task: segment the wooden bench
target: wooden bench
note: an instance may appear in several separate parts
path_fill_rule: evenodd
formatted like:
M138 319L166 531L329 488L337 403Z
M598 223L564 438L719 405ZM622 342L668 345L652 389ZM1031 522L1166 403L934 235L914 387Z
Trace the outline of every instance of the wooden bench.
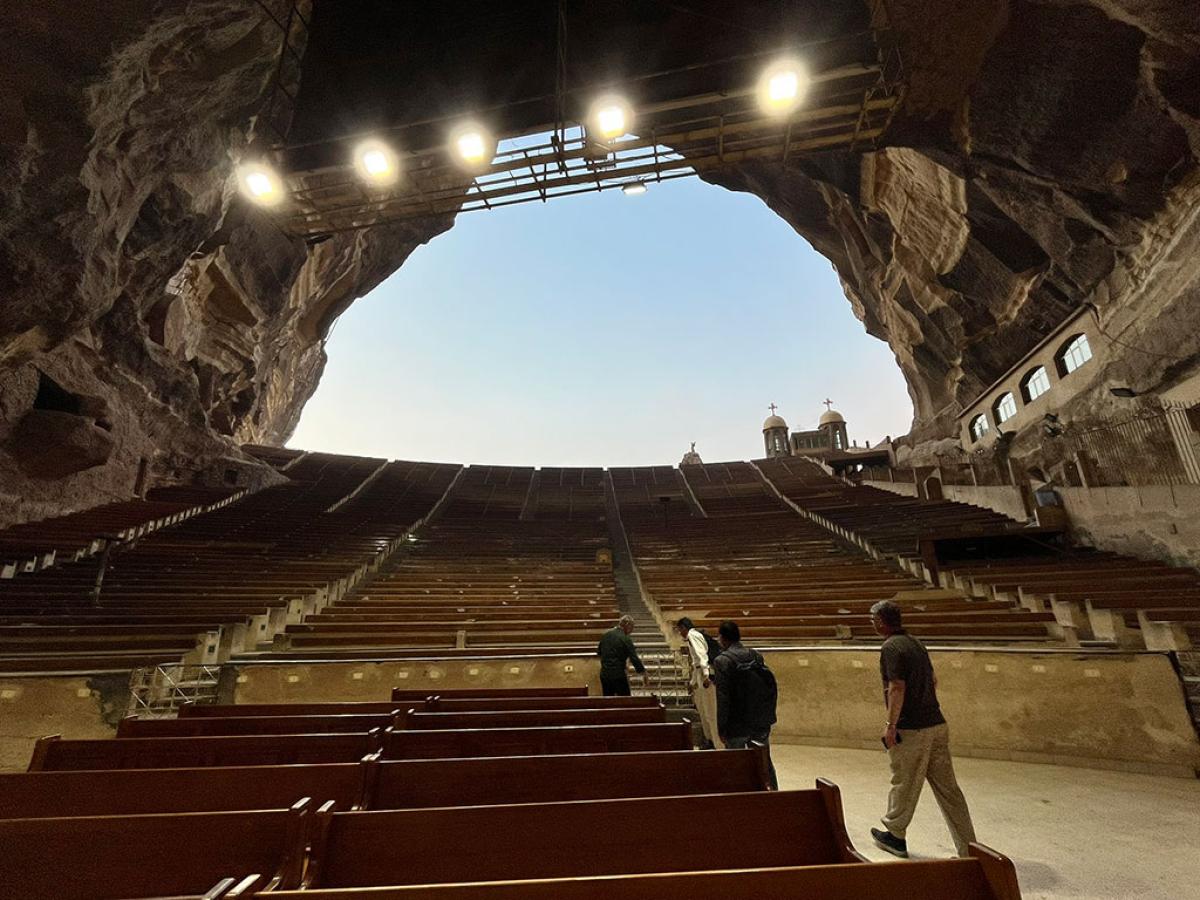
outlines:
M333 799L339 809L350 809L360 805L367 768L357 762L305 765L221 767L173 769L132 769L89 771L42 771L0 774L0 819L246 810L287 809L300 799L308 796L317 806Z
M444 689L433 691L426 689L407 689L393 688L391 696L392 701L424 700L426 697L435 695L445 698L485 698L489 699L502 698L561 697L587 696L589 692L587 685L571 686L532 688L482 688Z
M661 705L654 707L637 707L618 709L511 710L493 711L452 712L407 710L401 717L398 727L407 729L438 730L551 727L577 725L610 725L666 722L665 709Z
M695 900L708 897L815 898L822 900L896 900L903 897L924 900L1020 900L1021 896L1012 861L980 845L972 844L970 859L912 860L900 865L868 863L630 875L394 887L271 892L268 896L286 900L427 900L595 900L598 896L622 900ZM247 895L240 891L213 895L232 898Z
M266 735L64 740L59 736L42 737L37 741L28 771L53 771L99 769L190 768L198 767L309 764L357 761L377 750L382 735L377 731L363 734Z
M368 761L363 806L369 809L404 809L430 807L539 803L599 799L758 791L768 790L766 750L758 746L740 750L682 753L672 751L488 758Z
M447 712L501 711L512 710L623 709L661 706L659 699L652 696L609 696L526 698L460 698L433 696L425 700L424 709L428 711Z
M747 868L863 862L845 832L839 791L834 784L820 780L815 790L625 799L541 804L339 813L324 807L320 812L306 884L317 887L455 883L481 879L498 880L612 875L693 870L699 852L713 868ZM714 839L713 810L737 825ZM564 835L584 833L587 839L564 840Z
M394 709L389 712L377 714L200 717L169 719L142 719L131 715L121 720L117 732L117 738L138 738L237 735L292 735L346 733L365 733L377 728L387 728L404 719L401 709Z
M302 801L290 809L269 811L188 813L156 815L15 819L0 820L0 882L5 896L27 900L101 900L201 893L222 877L258 875L251 884L295 887L300 884L309 801Z
M686 719L681 723L451 730L440 731L388 729L383 736L383 759L421 759L544 755L549 754L598 753L692 750L691 723Z

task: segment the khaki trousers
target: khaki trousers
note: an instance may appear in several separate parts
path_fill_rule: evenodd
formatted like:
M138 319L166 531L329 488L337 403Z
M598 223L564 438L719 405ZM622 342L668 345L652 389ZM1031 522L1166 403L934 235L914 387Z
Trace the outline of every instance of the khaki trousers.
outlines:
M703 678L694 672L691 678L692 695L700 717L700 721L705 738L713 744L716 749L725 749L718 733L717 725L716 690L715 686L711 684L708 688L703 688Z
M940 808L959 856L968 856L968 843L977 840L965 798L956 781L949 748L949 731L946 723L928 728L900 730L901 742L888 751L892 776L887 810L882 822L893 836L904 839L918 802L924 783L928 781Z

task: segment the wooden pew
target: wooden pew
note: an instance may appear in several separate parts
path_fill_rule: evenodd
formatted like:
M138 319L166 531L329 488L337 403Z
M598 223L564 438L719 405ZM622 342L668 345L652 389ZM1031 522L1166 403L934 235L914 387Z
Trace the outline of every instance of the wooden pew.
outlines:
M258 875L255 884L297 887L302 871L309 801L305 800L286 810L0 820L0 882L5 896L27 900L111 900L203 892L221 877Z
M660 705L658 698L651 696L600 696L551 698L460 698L433 696L424 701L425 711L457 712L524 710L603 709L623 709L645 707L656 707Z
M331 800L342 810L360 805L366 768L359 762L306 765L222 767L175 769L131 769L88 771L46 771L0 774L0 819L246 810L287 809L300 798L309 797L317 806Z
M179 719L245 717L360 715L383 715L402 711L406 704L413 705L413 701L397 702L389 700L383 701L317 702L305 703L255 704L201 704L190 702L180 707Z
M900 866L883 863L856 863L794 867L606 876L456 884L272 892L266 895L284 900L595 900L598 896L620 900L695 900L708 897L815 898L822 900L893 900L912 897L921 900L1020 900L1021 896L1012 861L980 845L972 844L970 859L912 860ZM248 894L239 892L220 895L231 898Z
M682 723L448 730L442 731L388 729L383 736L383 759L414 759L519 756L554 754L692 750L691 723L685 719Z
M719 868L817 865L866 861L853 847L844 827L839 791L834 784L820 780L815 790L644 798L539 804L339 813L324 807L320 812L306 884L317 887L455 883L483 877L498 880L690 871L702 849L706 864ZM739 824L714 839L713 810ZM572 834L582 835L577 841L563 838Z
M754 746L743 750L679 753L674 751L488 758L367 761L363 807L370 809L405 809L429 807L540 803L598 799L757 791L768 790L766 748Z
M454 712L407 710L401 716L399 727L407 729L438 730L492 728L521 728L578 725L606 725L665 722L665 709L660 705L656 707L637 707L622 709L507 710L495 711Z
M574 686L531 688L476 688L432 690L424 689L409 689L393 688L391 696L392 701L423 700L427 697L435 695L445 698L491 698L570 697L585 696L589 694L587 685Z
M354 762L378 749L381 733L374 731L366 734L269 735L65 740L58 735L40 738L35 747L28 771L52 771L102 769L186 768L220 766L278 765Z
M403 714L399 708L387 713L360 715L309 715L202 717L171 719L141 719L129 715L118 724L117 738L211 736L224 735L366 733L373 729L391 727Z

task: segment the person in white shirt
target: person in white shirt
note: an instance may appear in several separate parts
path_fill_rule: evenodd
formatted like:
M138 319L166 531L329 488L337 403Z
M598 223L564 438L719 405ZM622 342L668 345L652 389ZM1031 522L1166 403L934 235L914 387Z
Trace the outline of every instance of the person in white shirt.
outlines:
M694 701L698 710L705 739L713 749L724 749L717 727L716 692L711 680L713 659L720 650L718 643L694 625L691 619L684 616L676 624L676 629L684 641L684 650L691 658L691 685Z

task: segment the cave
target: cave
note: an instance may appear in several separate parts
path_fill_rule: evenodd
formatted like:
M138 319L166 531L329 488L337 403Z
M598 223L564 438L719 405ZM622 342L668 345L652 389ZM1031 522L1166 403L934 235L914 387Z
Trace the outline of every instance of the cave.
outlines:
M420 215L387 216L349 227L300 226L244 200L237 189L238 166L267 154L288 174L338 167L355 135L385 132L416 148L434 143L447 116L483 115L498 134L515 135L580 116L588 92L616 84L632 86L639 107L669 107L675 97L726 96L748 82L766 54L797 46L814 73L855 66L886 74L888 96L873 94L875 75L845 84L888 109L880 124L850 139L771 157L751 155L695 170L716 188L753 193L834 265L865 331L890 345L916 410L902 449L914 466L956 439L957 416L1064 321L1085 311L1115 346L1089 389L1057 412L1063 421L1104 421L1122 410L1113 384L1147 395L1191 379L1200 363L1200 291L1193 259L1200 234L1200 22L1189 2L1017 0L748 0L733 14L716 0L616 5L591 0L410 4L365 0L122 0L101 10L57 0L17 0L4 8L0 45L9 68L0 125L0 525L67 511L172 481L221 481L229 467L267 470L237 449L242 443L281 444L292 432L325 367L324 339L339 315L404 263L410 252L453 226L470 180L439 186L447 197ZM71 397L103 398L104 411L86 424L95 447L78 462L31 475L20 433L48 379ZM1004 442L1025 468L1060 464L1035 422Z

